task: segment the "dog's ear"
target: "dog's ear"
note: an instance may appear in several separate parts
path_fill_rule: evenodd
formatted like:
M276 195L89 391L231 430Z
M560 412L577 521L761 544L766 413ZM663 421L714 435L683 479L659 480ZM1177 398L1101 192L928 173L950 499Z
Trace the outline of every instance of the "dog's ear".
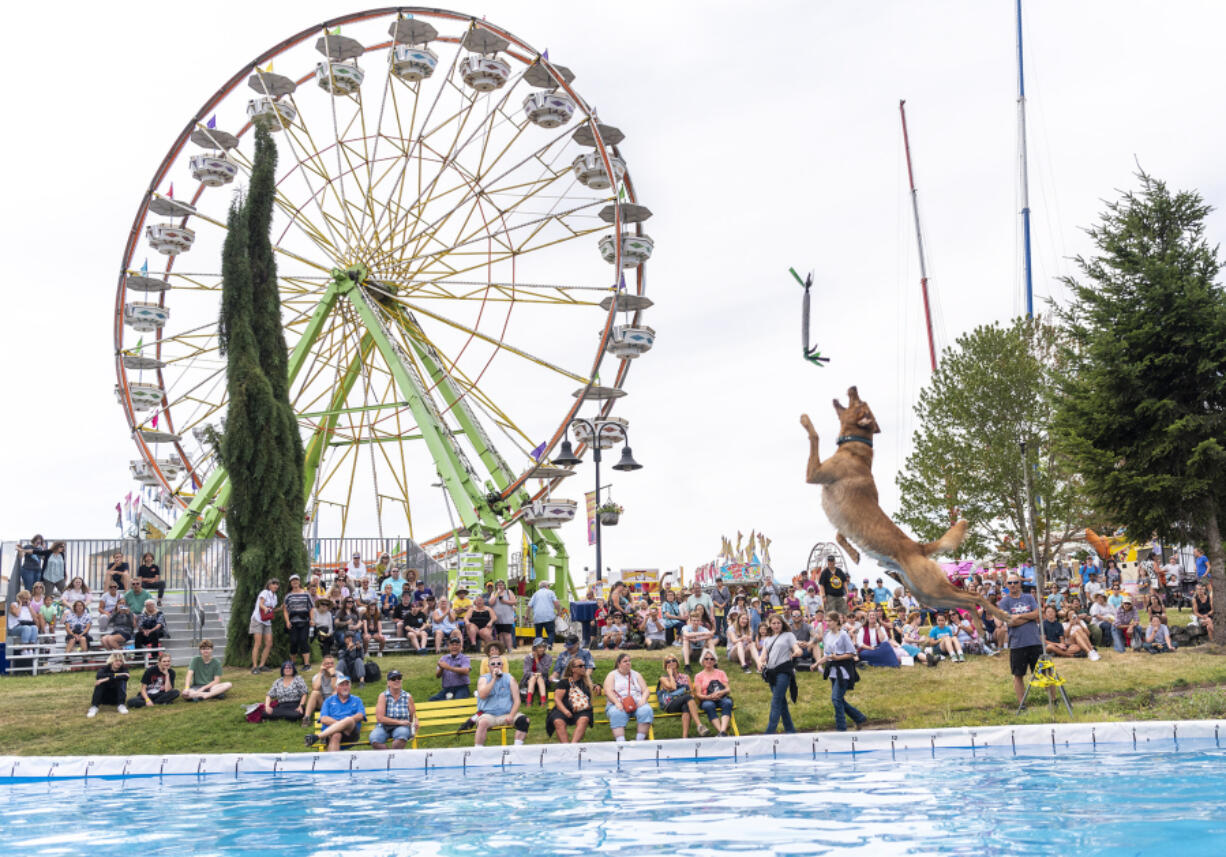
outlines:
M835 410L837 415L841 418L842 414L847 409L842 406L836 397L833 401L833 406Z
M871 430L872 433L881 433L881 430L870 410L865 413L857 422L857 425L863 428Z

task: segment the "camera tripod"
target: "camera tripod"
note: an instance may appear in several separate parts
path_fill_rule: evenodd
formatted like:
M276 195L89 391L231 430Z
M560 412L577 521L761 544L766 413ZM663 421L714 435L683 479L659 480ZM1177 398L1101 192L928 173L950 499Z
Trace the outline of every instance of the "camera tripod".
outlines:
M1049 709L1054 709L1056 693L1057 691L1069 715L1073 714L1070 700L1064 688L1065 679L1057 673L1053 662L1045 651L1035 665L1032 675L1017 711L1019 715L1024 709L1032 688L1047 688L1049 700Z

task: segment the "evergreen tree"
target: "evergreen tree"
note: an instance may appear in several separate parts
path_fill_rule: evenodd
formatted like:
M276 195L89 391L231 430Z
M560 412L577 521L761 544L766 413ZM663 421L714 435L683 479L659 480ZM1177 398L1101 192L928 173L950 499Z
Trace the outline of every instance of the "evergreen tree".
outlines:
M1226 465L1226 301L1215 281L1222 265L1217 250L1205 240L1205 219L1212 210L1195 191L1170 192L1164 183L1139 171L1140 188L1107 205L1099 224L1088 229L1098 253L1091 258L1077 257L1080 278L1065 278L1074 299L1061 313L1071 338L1057 423L1064 443L1099 500L1138 542L1156 536L1167 545L1194 543L1208 547L1216 604L1226 604L1226 580L1220 527ZM1215 625L1215 643L1226 643L1226 621Z
M902 496L899 519L923 541L936 539L951 525L951 514L966 518L971 525L960 554L983 557L996 554L1012 562L1031 558L1031 515L1026 496L1026 475L1030 476L1038 559L1042 569L1074 532L1085 526L1084 493L1067 460L1056 453L1051 442L1058 330L1040 319L1018 318L1007 328L997 324L982 326L960 337L942 356L937 372L921 393L915 409L919 427L914 436L914 449L896 480ZM1025 460L1019 444L1026 441Z
M257 128L255 157L248 194L231 205L222 262L223 287L219 342L227 361L228 413L220 452L232 487L226 511L226 529L231 544L234 592L226 651L227 663L242 664L250 657L249 621L257 596L269 578L281 579L283 592L288 591L287 579L291 572L306 576L308 561L302 534L303 513L303 447L294 414L288 400L287 349L282 328L275 262L269 234L275 189L276 148L268 132ZM275 645L273 659L278 659L286 643L274 620Z

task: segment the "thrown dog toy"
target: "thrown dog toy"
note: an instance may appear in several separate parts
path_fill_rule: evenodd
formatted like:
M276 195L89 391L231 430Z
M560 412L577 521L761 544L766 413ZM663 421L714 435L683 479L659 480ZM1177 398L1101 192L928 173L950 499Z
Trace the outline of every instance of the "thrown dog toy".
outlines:
M921 544L906 535L879 507L878 494L871 468L873 457L873 437L880 429L868 405L858 397L857 387L848 388L849 406L843 407L836 398L833 405L841 425L837 451L823 462L819 454L819 438L807 414L799 418L809 437L810 451L806 471L806 482L823 486L822 505L829 520L837 529L836 541L857 564L860 556L849 540L897 576L922 605L929 608L957 608L969 610L977 627L983 633L982 623L973 608L978 605L1006 623L1009 617L999 608L978 595L955 587L940 566L929 557L935 554L955 550L965 538L969 522L961 519L938 540Z
M815 344L810 348L810 290L813 280L813 273L809 273L803 281L793 267L788 269L804 290L802 317L802 346L804 359L816 366L829 362L830 358L821 356Z

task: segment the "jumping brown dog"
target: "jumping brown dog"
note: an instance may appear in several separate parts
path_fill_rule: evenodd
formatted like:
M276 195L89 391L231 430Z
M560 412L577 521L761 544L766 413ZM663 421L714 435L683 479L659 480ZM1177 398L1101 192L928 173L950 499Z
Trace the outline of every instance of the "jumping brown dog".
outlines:
M982 625L973 608L980 605L1002 621L1009 622L1007 614L978 595L955 587L931 555L956 549L965 538L968 522L960 519L937 541L921 544L908 537L879 507L878 494L871 470L873 455L872 435L881 431L868 405L859 398L855 386L848 388L848 405L845 409L836 398L833 403L841 424L837 451L823 463L819 454L819 438L807 413L799 418L809 437L810 451L806 472L806 482L823 486L822 505L827 516L837 529L836 540L854 562L859 562L859 553L849 542L853 542L888 569L896 573L905 587L926 607L968 609L982 635Z

